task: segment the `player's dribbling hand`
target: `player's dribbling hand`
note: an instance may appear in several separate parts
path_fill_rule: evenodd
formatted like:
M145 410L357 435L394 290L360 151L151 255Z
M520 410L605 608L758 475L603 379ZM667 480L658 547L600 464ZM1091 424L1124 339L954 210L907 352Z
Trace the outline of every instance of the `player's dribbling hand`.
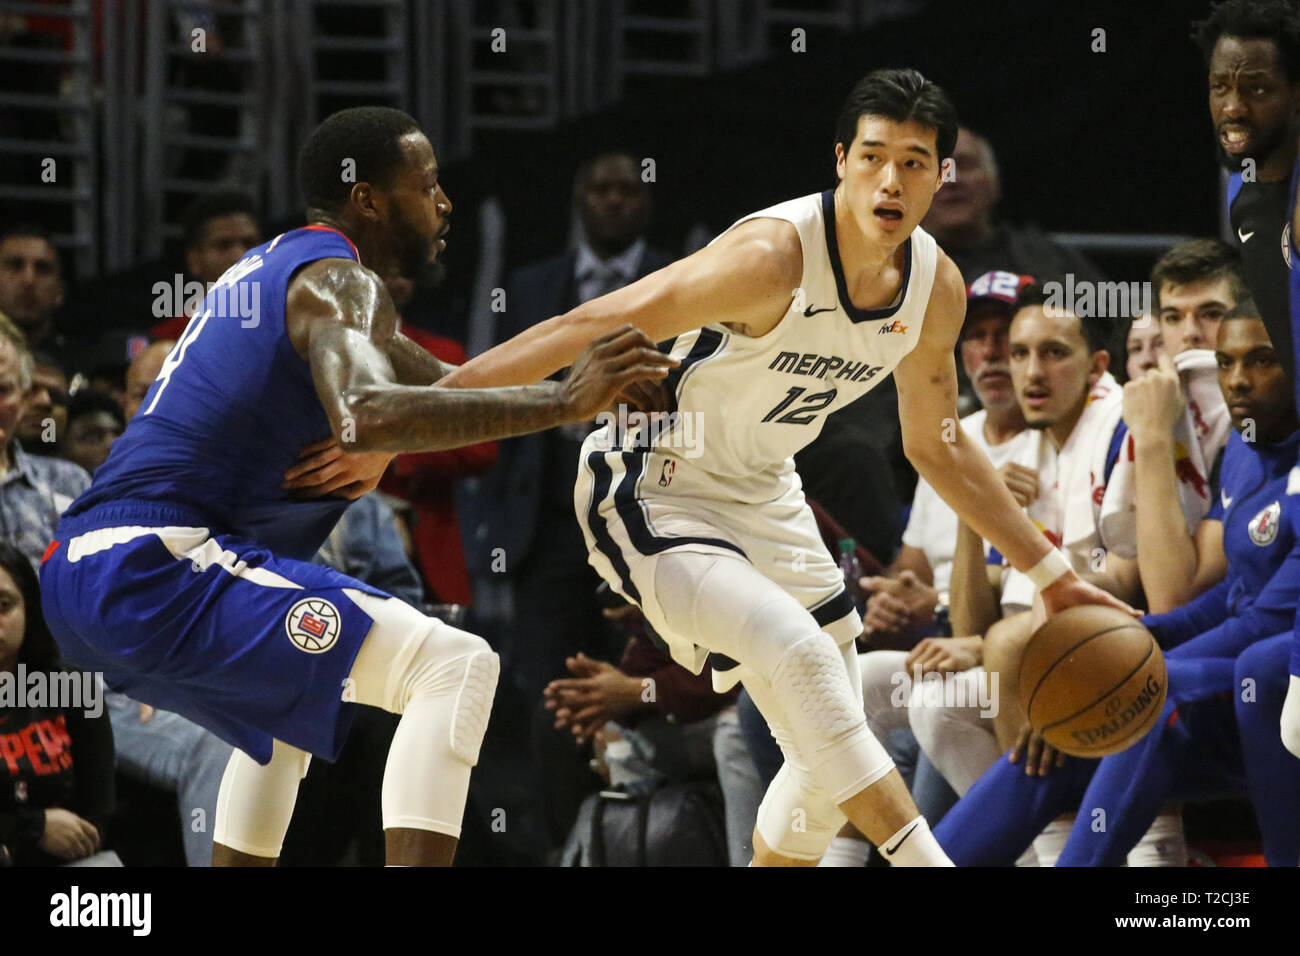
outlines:
M299 461L286 472L282 487L290 491L294 499L305 500L332 496L355 500L377 487L394 455L384 452L354 453L345 451L335 438L331 437L304 447L299 454Z
M51 855L69 861L86 858L95 853L100 848L100 836L93 824L70 811L59 808L47 808L45 812L45 822L43 834L38 842L40 848Z
M1074 606L1092 604L1111 607L1137 618L1143 616L1143 612L1136 609L1112 595L1079 577L1075 572L1070 571L1040 593L1047 616Z
M1016 763L1023 754L1025 758L1025 773L1029 776L1046 776L1053 767L1060 767L1064 765L1066 756L1048 743L1036 732L1026 725L1021 732L1017 742L1010 751L1008 758L1011 763Z
M569 374L561 384L563 398L566 406L566 420L577 422L589 421L601 412L607 410L632 383L644 380L661 381L679 362L661 352L645 333L629 324L590 342L574 361Z

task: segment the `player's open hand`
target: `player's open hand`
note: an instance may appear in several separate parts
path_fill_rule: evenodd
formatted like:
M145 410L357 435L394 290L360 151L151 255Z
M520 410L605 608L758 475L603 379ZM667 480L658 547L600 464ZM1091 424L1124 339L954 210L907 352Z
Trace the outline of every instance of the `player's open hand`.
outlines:
M591 342L575 360L569 374L562 383L563 396L568 409L567 419L574 422L589 421L599 413L608 409L634 383L642 381L660 382L680 363L660 351L645 333L629 324Z
M1050 615L1074 606L1089 604L1095 604L1115 608L1136 618L1143 616L1143 613L1105 591L1082 579L1071 570L1040 593L1046 614Z
M1026 725L1017 742L1010 751L1008 758L1011 763L1017 763L1023 755L1025 759L1024 768L1027 776L1045 776L1055 767L1064 766L1066 756L1044 740L1040 734Z
M305 447L300 451L298 462L286 472L282 487L290 491L292 496L300 501L331 496L355 500L376 487L394 456L386 452L356 453L346 452L335 438L331 437Z

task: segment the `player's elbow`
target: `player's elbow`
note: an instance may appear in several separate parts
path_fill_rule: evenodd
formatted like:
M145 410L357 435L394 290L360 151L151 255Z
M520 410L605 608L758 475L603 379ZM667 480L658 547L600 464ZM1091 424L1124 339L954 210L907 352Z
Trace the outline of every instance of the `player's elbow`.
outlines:
M392 416L385 413L376 395L367 391L359 390L344 395L337 414L331 417L331 427L336 441L350 453L367 453L388 450L395 436Z

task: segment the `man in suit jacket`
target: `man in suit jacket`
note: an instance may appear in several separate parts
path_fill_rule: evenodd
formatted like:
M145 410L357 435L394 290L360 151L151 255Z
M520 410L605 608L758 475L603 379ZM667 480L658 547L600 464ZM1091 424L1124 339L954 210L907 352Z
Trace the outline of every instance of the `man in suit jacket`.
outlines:
M503 677L514 682L531 706L549 680L564 675L564 659L580 650L600 659L617 659L622 642L609 646L610 636L593 596L600 580L587 563L587 550L572 508L580 445L588 429L578 424L501 442L498 463L483 479L478 494L481 511L470 543L472 572L505 572L513 581L514 626L502 653ZM583 229L577 248L511 272L506 279L506 310L498 316L497 341L505 341L533 325L628 284L670 263L673 257L648 245L644 237L651 220L651 198L637 159L624 153L601 154L582 164L575 179L574 202Z

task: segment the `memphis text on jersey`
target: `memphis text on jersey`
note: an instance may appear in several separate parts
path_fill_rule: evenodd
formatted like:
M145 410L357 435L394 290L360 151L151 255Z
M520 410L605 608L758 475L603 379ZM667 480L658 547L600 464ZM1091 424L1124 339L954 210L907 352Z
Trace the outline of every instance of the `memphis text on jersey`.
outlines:
M856 362L837 355L825 356L814 353L800 353L789 351L780 351L767 368L771 370L798 375L805 375L818 378L830 377L850 381L868 381L883 370L884 366L872 366L866 362ZM890 326L884 326L881 331L889 330Z

